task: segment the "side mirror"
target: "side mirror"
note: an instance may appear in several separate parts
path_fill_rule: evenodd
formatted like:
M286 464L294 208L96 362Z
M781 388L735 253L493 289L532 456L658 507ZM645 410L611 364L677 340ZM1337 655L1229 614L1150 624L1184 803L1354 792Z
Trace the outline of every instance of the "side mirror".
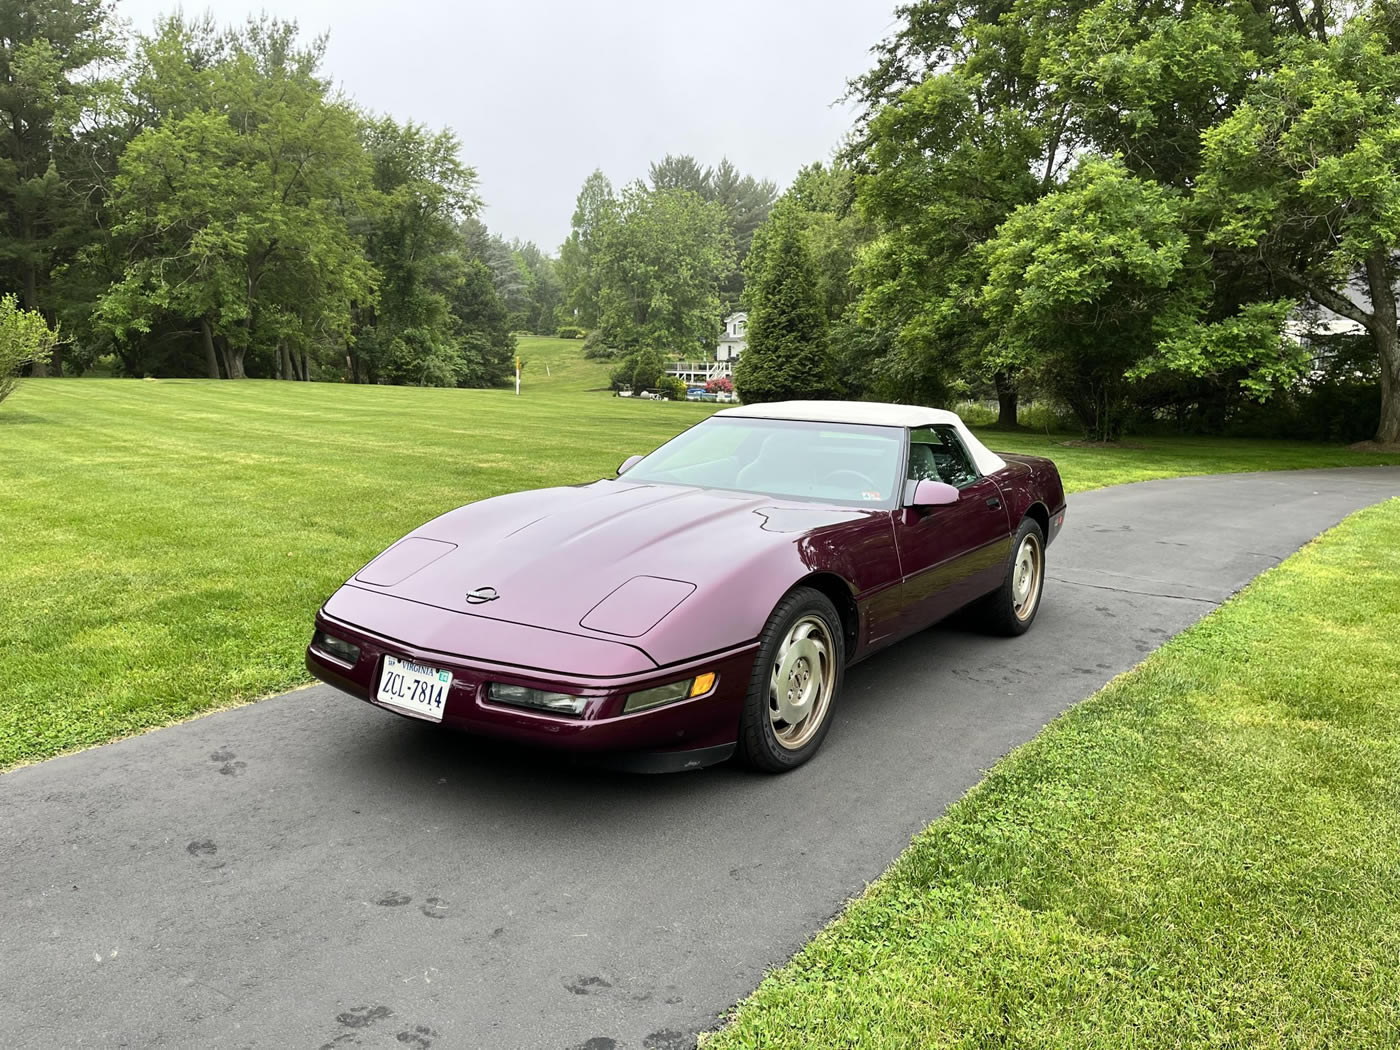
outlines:
M944 482L925 479L917 482L909 505L915 507L926 507L955 504L960 498L960 491L955 487Z
M633 455L624 460L616 470L619 477L629 470L644 458L642 455Z

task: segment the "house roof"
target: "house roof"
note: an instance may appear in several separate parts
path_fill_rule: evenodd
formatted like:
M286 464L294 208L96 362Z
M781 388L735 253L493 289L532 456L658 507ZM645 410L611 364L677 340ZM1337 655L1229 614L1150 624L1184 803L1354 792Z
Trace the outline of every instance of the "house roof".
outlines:
M954 426L982 474L988 474L1005 467L1005 461L985 447L954 412L920 406L872 402L842 401L787 401L738 406L721 410L716 415L727 416L902 427L919 427L939 424Z

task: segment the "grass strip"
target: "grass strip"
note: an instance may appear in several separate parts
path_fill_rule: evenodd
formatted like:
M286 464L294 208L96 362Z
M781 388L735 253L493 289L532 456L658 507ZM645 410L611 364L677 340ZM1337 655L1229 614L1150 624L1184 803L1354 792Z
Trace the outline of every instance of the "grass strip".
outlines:
M722 1031L703 1040L703 1049L1007 1047L1037 1048L1330 1047L1391 1049L1400 1044L1400 602L1400 499L1354 514L1000 762L984 781L917 837L890 870L788 964L770 974Z

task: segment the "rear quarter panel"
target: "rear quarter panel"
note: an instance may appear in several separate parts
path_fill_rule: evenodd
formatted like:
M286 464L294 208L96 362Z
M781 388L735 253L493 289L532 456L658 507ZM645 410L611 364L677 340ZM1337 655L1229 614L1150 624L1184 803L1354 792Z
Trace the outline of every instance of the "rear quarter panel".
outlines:
M1043 457L1004 453L997 453L1007 462L1007 467L995 474L994 478L1002 492L1013 531L1036 503L1042 504L1053 524L1047 542L1054 537L1053 519L1065 509L1065 497L1061 478L1053 461Z

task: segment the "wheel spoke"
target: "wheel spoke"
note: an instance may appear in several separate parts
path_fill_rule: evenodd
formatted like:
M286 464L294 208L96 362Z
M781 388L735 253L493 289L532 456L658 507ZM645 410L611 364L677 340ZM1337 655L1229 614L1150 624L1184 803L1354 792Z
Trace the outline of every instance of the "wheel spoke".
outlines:
M785 749L798 749L808 742L825 721L833 680L834 642L827 624L816 616L806 616L790 628L775 656L769 682L769 715L776 741Z

